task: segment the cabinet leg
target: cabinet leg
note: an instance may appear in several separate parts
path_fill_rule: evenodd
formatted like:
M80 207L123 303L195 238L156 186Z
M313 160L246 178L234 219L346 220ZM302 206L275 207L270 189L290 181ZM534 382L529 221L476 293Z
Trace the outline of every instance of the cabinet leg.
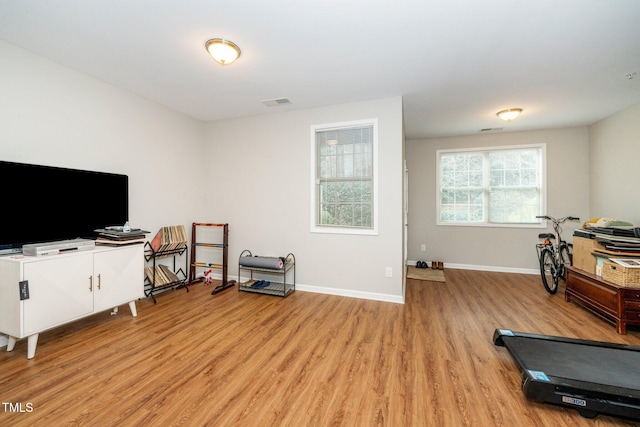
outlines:
M7 347L7 351L11 351L13 350L17 340L15 337L9 336L8 338Z
M130 301L129 304L130 310L132 314L133 317L137 317L137 311L135 301Z
M32 359L35 355L36 348L38 340L39 334L35 334L28 336L28 346L27 357L28 359Z

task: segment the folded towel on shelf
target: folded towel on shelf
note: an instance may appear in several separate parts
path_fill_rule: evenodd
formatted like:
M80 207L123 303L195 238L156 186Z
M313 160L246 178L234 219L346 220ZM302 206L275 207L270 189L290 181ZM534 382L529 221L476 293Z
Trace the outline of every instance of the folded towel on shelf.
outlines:
M634 227L633 223L627 221L611 218L605 218L597 217L591 219L587 221L583 224L583 228L598 228L621 227Z

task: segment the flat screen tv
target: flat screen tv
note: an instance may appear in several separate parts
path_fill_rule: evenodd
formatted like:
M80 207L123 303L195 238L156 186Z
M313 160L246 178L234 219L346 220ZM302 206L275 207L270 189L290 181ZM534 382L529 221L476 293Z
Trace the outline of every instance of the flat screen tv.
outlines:
M128 219L128 175L1 161L0 170L2 223L0 223L0 253L20 252L24 244L48 242L81 238L94 240L97 235L93 230L107 226L124 225Z

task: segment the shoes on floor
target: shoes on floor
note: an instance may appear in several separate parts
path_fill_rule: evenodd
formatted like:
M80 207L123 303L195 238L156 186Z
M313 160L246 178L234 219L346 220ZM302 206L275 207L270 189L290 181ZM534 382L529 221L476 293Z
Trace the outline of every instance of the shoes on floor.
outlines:
M437 270L436 269L442 270L444 269L444 265L442 261L432 261L431 264L431 269Z
M444 265L442 261L432 261L431 264L431 269L437 270L436 269L442 270L444 269ZM423 261L417 261L416 264L416 268L422 269L426 269L430 267L429 266L427 262Z

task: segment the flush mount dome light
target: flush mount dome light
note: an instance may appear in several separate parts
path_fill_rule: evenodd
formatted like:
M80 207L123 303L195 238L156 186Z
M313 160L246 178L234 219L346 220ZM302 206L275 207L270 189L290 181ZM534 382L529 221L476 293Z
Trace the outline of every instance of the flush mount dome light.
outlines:
M205 44L205 47L213 59L220 64L224 66L232 63L240 57L241 52L239 47L231 41L219 38L209 39Z
M509 109L503 110L497 113L497 116L506 121L511 121L518 117L522 112L523 110L520 108L513 108Z

